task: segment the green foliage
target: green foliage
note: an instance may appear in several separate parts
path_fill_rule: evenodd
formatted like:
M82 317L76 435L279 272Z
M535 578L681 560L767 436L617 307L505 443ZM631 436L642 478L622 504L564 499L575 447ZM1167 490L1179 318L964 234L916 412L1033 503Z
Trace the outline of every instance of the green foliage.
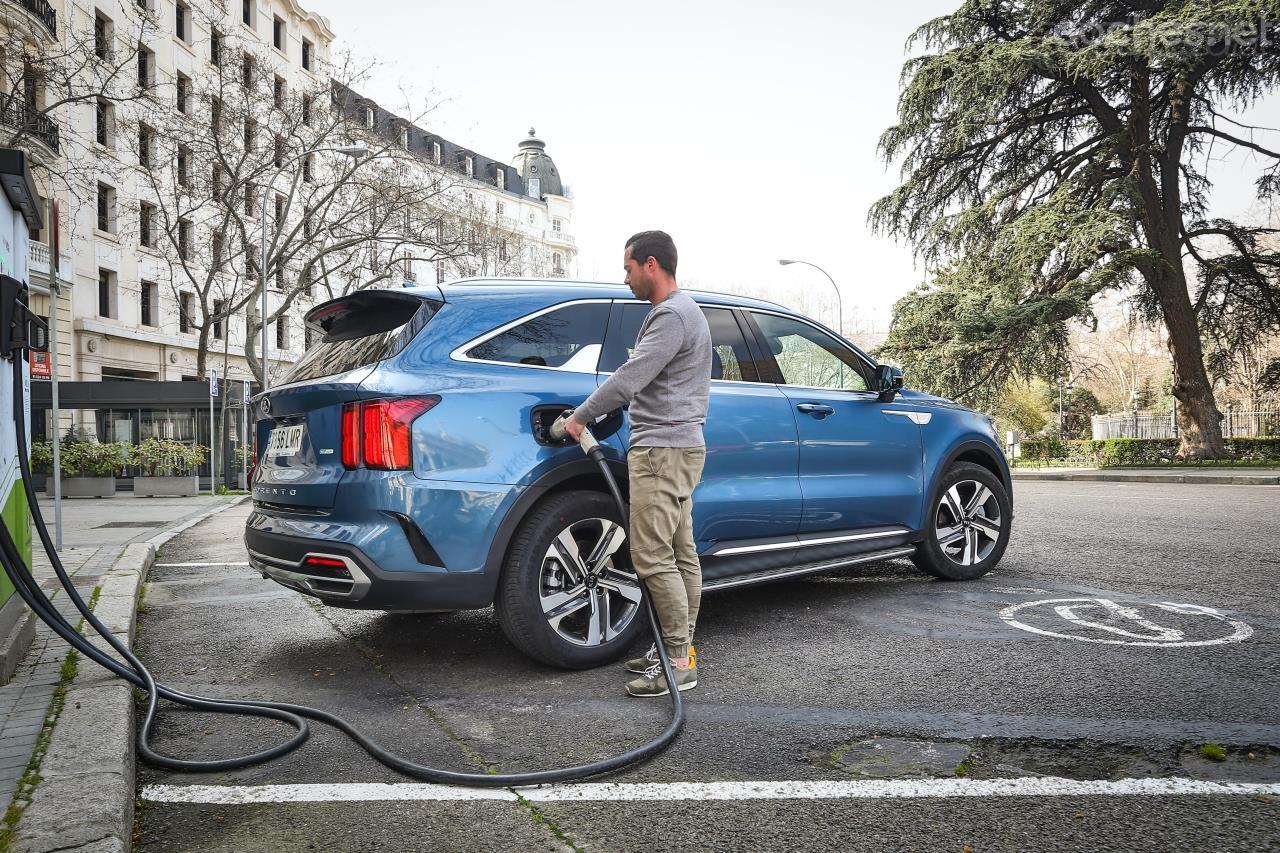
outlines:
M1139 439L1119 438L1100 440L1075 440L1063 441L1056 438L1025 439L1020 445L1021 459L1027 461L1054 461L1074 465L1096 467L1152 466L1178 464L1179 439ZM1280 465L1280 437L1226 439L1230 462L1237 464Z
M60 464L63 477L112 477L120 474L126 462L130 445L122 443L73 442L62 446L60 452Z
M1199 751L1201 756L1213 761L1222 762L1226 760L1227 754L1223 747L1216 743L1205 743L1200 746Z
M47 476L52 474L53 464L53 446L51 441L35 441L31 443L30 464L33 473L43 474Z
M1265 241L1266 230L1208 218L1210 144L1244 146L1263 164L1257 192L1264 198L1280 193L1279 154L1230 131L1220 109L1248 109L1280 80L1280 51L1266 49L1280 38L1276 0L1166 0L1076 4L1023 0L965 0L957 11L922 25L907 47L921 54L905 64L897 120L880 138L883 159L902 164L903 183L873 206L868 217L877 230L911 242L920 258L941 272L897 303L889 336L875 354L901 364L915 384L979 407L993 406L1009 376L1059 376L1067 345L1067 324L1092 321L1091 305L1099 295L1120 289L1129 294L1147 319L1165 321L1179 365L1179 395L1204 401L1201 427L1207 437L1216 433L1211 392L1200 353L1200 332L1206 330L1229 351L1280 329L1280 254ZM1199 279L1188 305L1183 258Z
M148 438L140 444L129 449L128 462L142 476L183 476L192 474L206 459L206 448L197 445L193 446L175 440Z
M1044 412L1049 408L1043 382L1020 382L1012 379L1006 386L996 412L1001 437L1009 429L1017 430L1024 435L1032 435L1041 431L1048 424Z

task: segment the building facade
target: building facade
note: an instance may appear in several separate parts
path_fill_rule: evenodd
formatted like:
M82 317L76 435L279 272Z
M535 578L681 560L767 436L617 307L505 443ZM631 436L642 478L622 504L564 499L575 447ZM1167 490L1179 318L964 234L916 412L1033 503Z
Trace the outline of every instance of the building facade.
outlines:
M7 34L0 57L0 128L34 160L41 195L58 206L58 222L32 233L29 259L36 309L47 314L51 290L57 295L57 369L61 380L194 380L214 368L227 380L251 376L245 350L247 328L258 318L258 299L248 299L262 270L257 231L262 225L283 231L298 225L303 213L272 210L263 185L278 190L312 167L312 156L285 157L277 135L274 169L225 203L241 211L238 235L207 212L183 214L189 196L219 193L219 171L165 128L210 126L215 136L233 99L254 100L228 82L253 75L263 99L275 96L277 112L285 112L284 93L333 90L335 106L353 126L340 132L396 142L425 174L443 176L437 239L371 241L368 270L347 264L322 288L299 293L284 280L294 272L283 263L267 268L270 372L277 379L311 342L301 319L313 303L376 278L376 286L435 282L476 275L571 276L575 265L572 199L544 145L531 130L508 163L485 156L397 117L331 79L330 47L335 36L327 20L286 0L0 0L0 30ZM74 425L102 440L136 441L153 434L196 441L196 431L161 412L145 415L85 414ZM54 93L76 88L51 70L27 74L22 53L72 58L83 52L91 74L80 94L42 115ZM228 250L235 273L215 290L201 291L198 281ZM243 147L271 146L271 127L244 121ZM342 155L317 155L337 169ZM222 315L230 299L240 307ZM106 95L92 97L94 84Z

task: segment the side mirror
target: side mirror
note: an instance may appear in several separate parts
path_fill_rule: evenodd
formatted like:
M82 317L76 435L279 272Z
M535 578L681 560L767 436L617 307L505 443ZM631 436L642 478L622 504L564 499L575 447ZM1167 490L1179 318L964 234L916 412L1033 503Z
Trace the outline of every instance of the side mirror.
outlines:
M898 393L904 386L902 370L889 365L878 365L876 372L876 390L879 394L879 401L884 402L892 402Z

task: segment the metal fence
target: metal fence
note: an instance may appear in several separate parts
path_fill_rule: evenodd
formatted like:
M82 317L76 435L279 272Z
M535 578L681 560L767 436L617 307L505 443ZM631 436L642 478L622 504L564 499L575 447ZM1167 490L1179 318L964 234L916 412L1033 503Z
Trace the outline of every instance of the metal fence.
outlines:
M1177 429L1173 413L1160 413L1138 412L1137 413L1100 415L1092 417L1092 437L1096 440L1112 438L1177 438ZM1229 410L1223 413L1222 429L1225 438L1280 436L1280 411L1248 411L1238 412Z

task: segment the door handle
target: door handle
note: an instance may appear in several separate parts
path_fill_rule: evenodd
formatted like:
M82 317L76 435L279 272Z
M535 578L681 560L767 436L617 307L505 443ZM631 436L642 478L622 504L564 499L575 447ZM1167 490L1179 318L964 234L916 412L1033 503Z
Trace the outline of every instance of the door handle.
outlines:
M803 413L811 415L819 419L825 418L827 416L832 415L836 412L833 407L825 404L813 403L801 403L796 406L797 410Z

